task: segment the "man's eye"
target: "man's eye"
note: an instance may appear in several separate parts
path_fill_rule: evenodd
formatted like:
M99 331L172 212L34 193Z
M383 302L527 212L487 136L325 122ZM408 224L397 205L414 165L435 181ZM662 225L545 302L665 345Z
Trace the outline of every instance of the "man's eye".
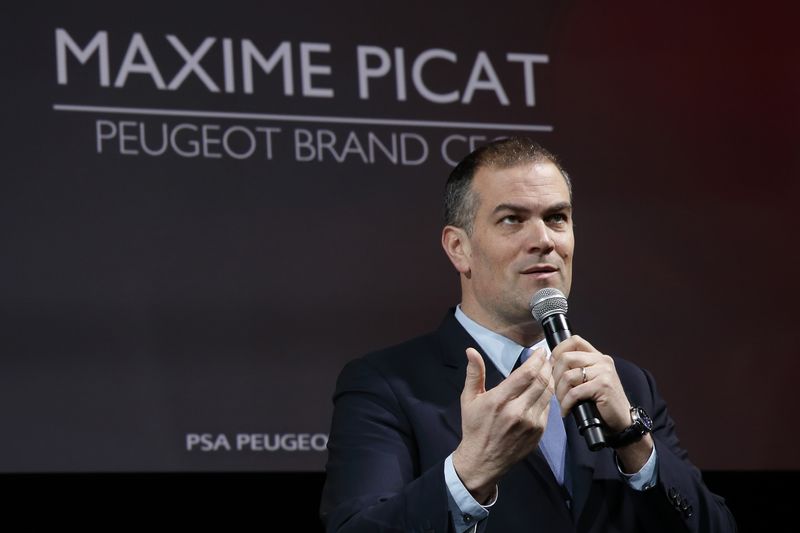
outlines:
M520 222L520 219L515 215L508 215L504 217L503 217L500 222L504 224L516 224Z
M561 213L557 213L547 217L547 221L559 224L566 223L568 219L566 215Z

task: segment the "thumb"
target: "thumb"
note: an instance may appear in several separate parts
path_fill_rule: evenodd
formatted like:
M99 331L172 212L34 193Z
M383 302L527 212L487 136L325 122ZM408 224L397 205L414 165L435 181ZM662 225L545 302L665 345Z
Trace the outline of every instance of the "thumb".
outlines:
M464 388L462 394L462 398L467 401L473 400L476 396L485 392L485 365L482 357L476 349L467 347L466 354L468 361Z

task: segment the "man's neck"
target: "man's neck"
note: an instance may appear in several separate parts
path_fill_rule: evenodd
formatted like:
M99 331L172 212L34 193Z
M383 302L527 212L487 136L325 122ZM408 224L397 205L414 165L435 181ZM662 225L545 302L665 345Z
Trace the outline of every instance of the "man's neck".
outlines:
M475 322L486 328L512 340L522 346L531 346L539 342L544 338L544 334L538 322L533 317L513 323L501 320L497 317L493 317L479 312L462 302L460 306L462 312Z

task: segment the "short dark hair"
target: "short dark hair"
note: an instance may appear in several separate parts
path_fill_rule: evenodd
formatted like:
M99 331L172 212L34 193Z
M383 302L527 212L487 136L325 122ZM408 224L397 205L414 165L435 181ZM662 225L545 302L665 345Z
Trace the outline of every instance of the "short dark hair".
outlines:
M571 199L572 195L571 181L555 155L528 137L510 137L491 142L476 149L459 162L449 175L445 188L444 203L444 224L462 228L471 234L479 199L471 187L472 179L479 168L494 167L500 169L510 168L527 163L550 161L556 166L565 179Z

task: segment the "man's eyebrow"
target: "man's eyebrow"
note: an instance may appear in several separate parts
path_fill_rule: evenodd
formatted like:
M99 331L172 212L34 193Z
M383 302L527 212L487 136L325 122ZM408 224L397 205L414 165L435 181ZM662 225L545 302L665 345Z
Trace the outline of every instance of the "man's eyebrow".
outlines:
M519 205L517 204L503 203L496 206L493 211L493 215L503 211L509 211L519 213L528 213L532 210L525 206ZM572 204L569 202L559 202L559 203L549 206L543 211L546 213L553 213L561 211L572 211Z
M562 211L572 211L572 204L569 202L561 202L547 208L545 211L547 213L554 213Z
M502 211L523 212L528 212L531 210L524 206L515 204L503 203L498 205L494 208L493 213L494 214L498 213Z

